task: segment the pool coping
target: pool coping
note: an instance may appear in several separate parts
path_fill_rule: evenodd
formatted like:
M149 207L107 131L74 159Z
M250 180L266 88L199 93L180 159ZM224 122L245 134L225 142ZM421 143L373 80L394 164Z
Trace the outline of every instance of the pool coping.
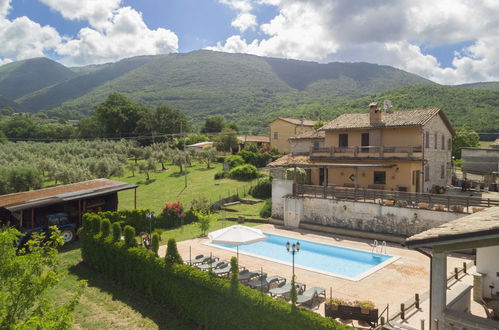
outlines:
M391 257L381 263L358 275L354 277L351 277L321 270L305 266L300 265L295 263L295 267L305 270L330 276L344 279L356 282L361 280L369 276L401 258L400 256L394 255L390 255ZM242 254L257 258L259 258L270 261L290 266L292 266L292 263L279 260L243 251L239 251L239 254ZM201 244L209 246L221 249L235 252L238 249L234 248L225 247L214 244L208 241ZM320 242L311 241L311 242L323 244L345 249L344 247L332 244ZM369 252L360 249L352 248L346 248L346 249L355 250L363 252ZM288 237L272 233L264 232L264 234L275 235L283 237ZM305 240L310 241L310 239Z

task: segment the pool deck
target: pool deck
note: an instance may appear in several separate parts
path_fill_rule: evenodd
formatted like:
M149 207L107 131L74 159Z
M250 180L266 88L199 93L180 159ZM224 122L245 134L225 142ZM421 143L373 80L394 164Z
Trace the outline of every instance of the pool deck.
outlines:
M405 248L397 244L387 243L386 254L401 257L358 281L337 277L295 267L296 280L310 287L316 286L326 288L328 298L331 291L333 296L349 300L372 300L381 311L389 304L391 311L396 312L401 304L409 300L417 293L421 295L429 290L429 275L430 263L429 258L416 251ZM297 240L307 240L370 252L373 240L368 240L298 229L293 230L278 226L267 224L255 227L267 233L291 237ZM179 252L184 260L189 260L189 247L193 257L199 254L209 255L211 253L221 259L229 260L236 252L210 245L204 245L209 241L206 237L181 242L177 244ZM263 267L263 271L270 275L280 275L290 280L292 275L292 267L282 263L278 263L257 257L239 253L240 264L251 270L259 270ZM455 267L461 267L465 259L448 256L448 269L450 273ZM319 313L324 315L324 308L322 304L314 309ZM161 246L159 254L164 255L166 246Z

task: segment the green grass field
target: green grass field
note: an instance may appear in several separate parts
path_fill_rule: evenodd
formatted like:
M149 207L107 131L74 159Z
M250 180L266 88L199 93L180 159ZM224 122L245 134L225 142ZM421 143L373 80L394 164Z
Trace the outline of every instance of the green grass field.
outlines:
M185 176L179 174L179 169L175 166L169 166L168 170L164 171L151 172L149 181L146 181L144 174L135 173L133 178L130 172L127 172L125 177L115 177L112 179L140 185L137 189L137 208L148 208L158 213L166 202L182 201L185 207L189 207L191 200L202 197L207 199L212 202L236 193L243 195L248 191L252 183L228 179L214 180L214 174L222 168L222 164L214 163L211 169L207 169L205 165L199 164L195 164L187 169L187 187L185 187ZM134 190L119 192L119 205L120 209L132 209L134 206Z
M482 148L486 148L490 147L490 144L494 141L480 141L480 143L479 147Z
M76 309L73 328L78 329L116 329L120 328L161 329L192 329L198 326L191 324L187 324L182 320L178 320L172 312L159 305L144 295L127 289L115 283L82 263L79 242L75 242L62 250L61 255L61 267L64 273L60 282L50 293L55 301L65 297L69 297L77 285L79 280L88 280L88 285ZM178 176L178 167L171 167L166 171L150 173L150 180L145 183L145 175L137 173L133 178L129 172L125 177L117 177L112 179L138 184L137 195L137 208L147 208L159 212L165 202L181 201L189 208L190 201L195 198L204 197L212 202L237 192L243 196L248 190L252 182L243 182L227 179L214 181L213 174L221 169L221 164L213 164L213 169L207 169L202 165L198 165L188 168L188 186L184 190L184 176ZM257 217L263 203L253 205L238 204L232 207L240 212L235 213L222 211L217 214L218 220L211 223L208 232L235 224L233 221L221 220L228 216L236 216L240 214L249 217ZM162 235L162 244L166 244L167 239L174 238L178 241L188 240L200 236L201 232L197 223L193 223L177 228L164 231ZM121 209L133 208L133 190L119 193L119 205ZM258 225L253 223L246 223L250 226Z

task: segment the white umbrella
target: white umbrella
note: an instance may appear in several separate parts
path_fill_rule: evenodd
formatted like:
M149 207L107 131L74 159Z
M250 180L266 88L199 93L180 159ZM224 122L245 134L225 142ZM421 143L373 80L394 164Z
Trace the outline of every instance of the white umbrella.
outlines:
M209 233L208 236L212 243L219 244L223 244L236 245L237 251L237 259L238 257L238 246L250 244L266 240L268 236L265 236L261 230L241 225L235 225L228 227Z

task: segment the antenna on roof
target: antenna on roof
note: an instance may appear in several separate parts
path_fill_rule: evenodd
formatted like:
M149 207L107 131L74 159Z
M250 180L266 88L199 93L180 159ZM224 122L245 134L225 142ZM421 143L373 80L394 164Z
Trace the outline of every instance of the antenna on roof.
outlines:
M392 107L392 102L389 100L384 100L383 105L385 111Z

